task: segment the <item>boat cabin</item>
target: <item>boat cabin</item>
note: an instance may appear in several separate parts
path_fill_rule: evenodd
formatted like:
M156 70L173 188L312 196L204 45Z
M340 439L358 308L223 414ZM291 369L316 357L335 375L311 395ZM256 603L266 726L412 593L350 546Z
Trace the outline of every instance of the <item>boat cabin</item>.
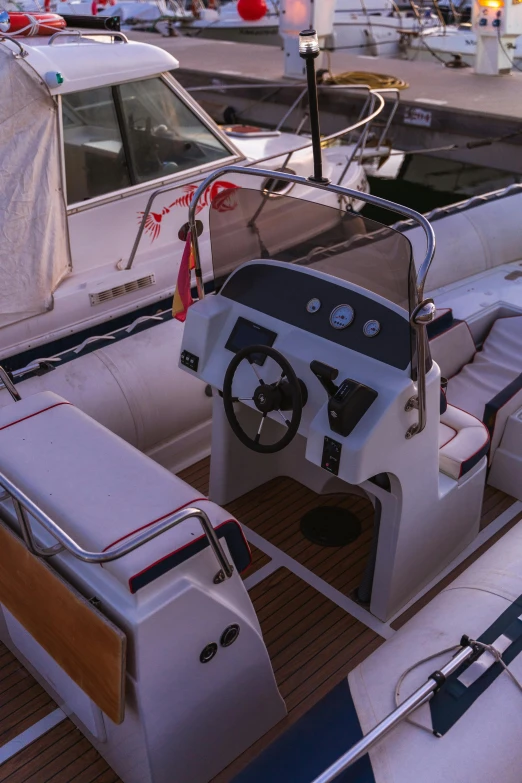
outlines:
M3 37L0 42L0 72L4 86L1 113L7 167L4 171L1 227L2 237L0 295L0 357L10 371L19 371L35 360L52 358L71 345L65 339L77 334L75 348L94 335L111 331L109 322L128 326L138 318L169 310L184 243L177 236L186 218L186 210L198 183L210 172L228 163L247 165L263 159L269 169L289 165L296 173L308 174L311 169L311 143L296 135L278 132L228 133L220 129L173 77L179 61L159 47L129 41L122 33L87 33L65 30L47 38ZM324 165L344 172L350 184L366 187L363 167L338 155ZM199 206L203 222L211 199L234 183L218 179ZM224 199L222 209L230 208Z

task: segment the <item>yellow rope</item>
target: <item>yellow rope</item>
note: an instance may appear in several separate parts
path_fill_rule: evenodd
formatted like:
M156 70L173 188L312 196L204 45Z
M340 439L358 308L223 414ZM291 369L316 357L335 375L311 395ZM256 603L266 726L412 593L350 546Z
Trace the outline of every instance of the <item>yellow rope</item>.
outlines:
M409 88L409 84L403 80L397 77L389 75L362 71L352 71L333 75L330 69L328 73L323 76L323 84L361 85L367 85L372 89L396 88L400 90Z

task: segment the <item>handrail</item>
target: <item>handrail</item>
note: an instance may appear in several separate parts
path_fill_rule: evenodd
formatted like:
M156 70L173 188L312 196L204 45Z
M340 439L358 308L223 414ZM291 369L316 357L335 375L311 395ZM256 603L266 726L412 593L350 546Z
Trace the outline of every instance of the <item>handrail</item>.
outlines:
M427 701L440 687L443 682L456 671L465 662L477 655L477 648L470 640L444 667L430 676L425 684L419 687L416 691L341 757L325 771L313 780L312 783L331 783L340 774L363 756L379 742L393 729Z
M91 564L101 564L119 559L154 539L166 531L191 518L197 518L209 542L211 548L219 564L220 570L214 578L214 583L219 583L231 577L234 570L226 556L208 516L204 511L195 507L190 507L174 513L146 529L132 536L129 541L119 546L113 547L104 552L93 552L84 549L61 528L34 502L15 484L4 474L0 472L0 484L20 506L32 515L59 543L65 550L78 559ZM28 533L32 540L32 533L30 528L23 533Z
M425 325L433 317L432 304L424 302L424 285L435 251L435 236L433 228L423 215L409 208L376 196L332 184L323 184L284 172L277 172L277 179L334 193L340 196L357 199L411 218L422 228L426 236L427 246L426 254L416 276L416 303L410 318L418 334L419 358L417 373L418 401L418 423L408 430L408 437L418 434L424 429L426 421L426 402ZM199 200L214 180L226 174L242 174L246 172L251 176L267 178L275 176L273 171L260 169L247 169L237 166L225 166L209 175L199 186L193 195L189 208L189 224L194 252L196 282L199 300L204 298L204 290L196 220L196 212Z
M20 54L13 52L13 56L24 58L28 56L29 52L25 49L23 47L19 40L18 40L12 35L5 33L0 33L0 41L5 40L9 41L15 44L20 50Z
M416 277L416 305L421 305L423 298L425 281L435 250L435 236L432 226L424 216L411 208L397 204L381 197L332 184L323 184L311 181L303 177L278 170L276 174L277 179L334 193L338 195L361 200L365 202L408 217L421 226L426 236L427 246L426 253ZM274 171L262 169L230 165L221 168L211 173L199 186L193 196L189 206L189 225L191 230L194 248L196 280L202 283L202 276L196 222L196 211L199 199L212 182L225 174L243 174L266 178L274 177ZM201 293L198 287L199 298L203 298L204 294L201 284Z
M321 139L322 146L352 132L365 125L369 125L381 112L385 105L385 100L380 93L395 93L397 98L391 111L391 115L381 134L378 144L380 146L385 135L397 110L400 97L399 91L393 87L380 90L373 90L367 85L352 85L348 88L344 85L328 85L332 89L364 89L369 91L368 98L374 100L378 98L380 103L378 108L374 110L372 105L370 114L349 126ZM127 270L131 269L136 255L154 202L159 195L178 189L181 185L177 182L163 186L152 192L148 200L127 262L123 269ZM283 164L283 169L288 166L291 158L295 153L312 146L312 141L310 140L288 152ZM337 185L341 182L359 147L360 139L354 146L352 153L339 177ZM276 157L273 154L257 161L245 165L243 170L249 170L251 166L257 166ZM283 179L278 172L271 171L270 178ZM231 87L237 89L240 85L224 85L223 88ZM260 87L272 86L268 84L253 86ZM192 88L196 91L207 88ZM277 82L278 87L285 87Z
M49 46L55 45L54 41L61 37L76 37L80 39L83 38L87 39L95 37L105 37L110 36L113 38L113 42L117 39L124 43L129 43L129 40L125 34L120 32L105 30L107 31L97 32L95 31L86 33L78 30L66 30L64 31L59 31L51 36L48 42Z

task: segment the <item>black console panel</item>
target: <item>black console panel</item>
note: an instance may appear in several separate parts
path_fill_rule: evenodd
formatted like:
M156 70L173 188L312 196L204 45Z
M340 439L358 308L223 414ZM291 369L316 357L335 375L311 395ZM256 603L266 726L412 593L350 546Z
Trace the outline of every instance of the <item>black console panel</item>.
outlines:
M265 314L399 369L405 370L411 361L410 328L408 320L393 310L365 295L330 281L302 272L296 267L288 268L259 263L242 267L229 279L219 294ZM349 326L343 329L334 329L330 323L330 315L333 309L343 304L353 307L354 316ZM379 322L379 331L369 338L362 329L369 322ZM311 300L320 300L320 308L310 311L306 309Z

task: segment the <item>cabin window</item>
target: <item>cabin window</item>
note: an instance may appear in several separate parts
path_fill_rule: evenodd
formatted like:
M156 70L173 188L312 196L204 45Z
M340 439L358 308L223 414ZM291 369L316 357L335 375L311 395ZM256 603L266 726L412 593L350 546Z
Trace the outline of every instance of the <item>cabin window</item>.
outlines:
M96 89L64 95L62 101L64 150L68 203L75 203L130 186L131 182L129 171L124 153L122 138L111 87L102 87Z
M230 153L202 122L160 78L155 78L121 85L120 90L125 128L128 137L132 168L138 183L172 174L204 164L228 157Z
M141 183L167 176L229 157L231 153L197 116L168 86L160 77L109 87L104 87L62 96L62 108L65 164L68 204L76 203Z

